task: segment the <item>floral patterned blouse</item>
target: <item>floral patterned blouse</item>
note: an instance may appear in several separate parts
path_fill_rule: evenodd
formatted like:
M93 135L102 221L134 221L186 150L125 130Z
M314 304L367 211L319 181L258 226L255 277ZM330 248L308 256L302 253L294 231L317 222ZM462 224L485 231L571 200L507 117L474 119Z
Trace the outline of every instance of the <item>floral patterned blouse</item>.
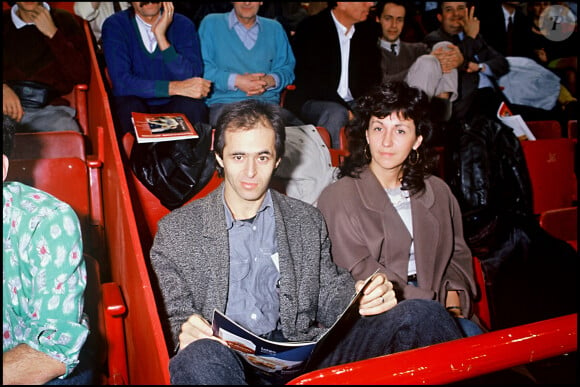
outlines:
M79 353L88 336L88 320L83 311L86 282L86 268L82 253L82 238L79 220L75 212L69 205L38 189L16 182L3 182L3 352L23 343L64 363L67 370L61 378L68 376L78 363Z

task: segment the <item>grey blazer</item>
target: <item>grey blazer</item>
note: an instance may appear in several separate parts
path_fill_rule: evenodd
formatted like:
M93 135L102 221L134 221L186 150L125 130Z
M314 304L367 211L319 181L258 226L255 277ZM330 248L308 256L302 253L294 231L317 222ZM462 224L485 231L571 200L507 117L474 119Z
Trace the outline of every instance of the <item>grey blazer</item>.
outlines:
M214 308L225 312L228 292L229 268L229 247L225 216L222 185L208 195L175 210L160 220L150 255L151 261L162 295L161 314L167 316L170 325L173 349L176 350L181 326L192 314L199 314L211 322ZM348 304L354 293L354 281L349 272L336 266L331 260L329 240L323 216L318 209L306 203L271 190L274 208L280 272L280 314L282 330L286 338L292 341L316 340L333 323Z

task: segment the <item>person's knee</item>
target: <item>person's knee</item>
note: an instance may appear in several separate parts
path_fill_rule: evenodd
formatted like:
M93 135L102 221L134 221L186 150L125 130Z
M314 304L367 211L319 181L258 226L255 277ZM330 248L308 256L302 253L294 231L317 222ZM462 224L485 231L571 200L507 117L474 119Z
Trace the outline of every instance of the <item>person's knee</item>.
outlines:
M200 339L191 343L185 348L179 351L175 356L170 359L169 367L171 380L171 384L200 384L211 370L213 364L236 364L240 361L236 357L235 353L226 346L216 340L208 339Z
M424 75L427 74L434 74L436 75L442 73L441 68L439 60L433 55L429 54L425 54L416 59L415 63L413 65L414 70Z

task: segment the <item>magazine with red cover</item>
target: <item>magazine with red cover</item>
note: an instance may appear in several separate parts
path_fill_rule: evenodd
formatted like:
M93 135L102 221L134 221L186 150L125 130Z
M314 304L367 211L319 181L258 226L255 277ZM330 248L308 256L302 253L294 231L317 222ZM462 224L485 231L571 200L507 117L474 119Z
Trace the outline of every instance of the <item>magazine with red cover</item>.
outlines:
M132 119L135 130L136 138L138 143L144 143L198 138L199 136L194 127L184 114L178 113L148 113L132 112Z

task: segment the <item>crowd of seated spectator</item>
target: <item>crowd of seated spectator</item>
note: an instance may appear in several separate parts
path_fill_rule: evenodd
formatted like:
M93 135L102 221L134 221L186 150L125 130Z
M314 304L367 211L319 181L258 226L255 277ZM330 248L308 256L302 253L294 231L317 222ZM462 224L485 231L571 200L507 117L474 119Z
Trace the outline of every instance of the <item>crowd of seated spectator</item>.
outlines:
M97 42L102 27L103 70L110 76L111 88L110 100L119 138L133 131L131 112L183 112L192 123L203 122L216 126L224 106L247 99L260 99L271 104L281 104L281 94L287 86L294 85L296 90L288 91L282 110L286 126L305 125L321 126L329 130L332 148L340 148L340 130L353 124L359 103L377 86L386 81L401 80L426 92L430 100L431 112L448 111L433 119L443 121L444 132L438 139L445 147L450 160L461 155L465 132L481 130L482 136L503 138L511 147L515 175L526 172L520 156L521 148L510 132L505 132L496 116L500 102L510 102L498 84L500 78L511 72L508 57L527 57L559 75L563 86L554 109L511 106L525 118L575 120L577 58L572 54L577 31L565 42L555 42L541 34L541 10L546 4L507 2L492 5L485 2L387 2L324 2L324 8L314 11L322 2L280 7L272 3L246 5L240 2L203 2L194 5L186 2L133 2L117 11L102 3L100 8L78 10L78 14L90 22ZM4 42L4 70L3 112L24 124L34 116L9 84L9 80L30 80L52 84L62 95L76 83L87 83L89 68L84 38L72 39L79 23L66 12L50 8L46 3L33 10L38 15L30 20L18 13L20 5L4 13ZM537 236L538 230L529 226L534 214L526 213L519 219L525 226L502 223L511 213L484 208L485 224L470 225L464 238L467 246L481 248L480 240L472 244L484 226L494 234L489 245L480 250L492 257L503 239L516 235L523 239ZM42 76L23 79L17 72L34 61L20 62L35 53L19 43L25 30L27 39L41 40L52 50ZM460 212L467 213L461 194L464 182L445 181L457 197ZM336 212L325 203L321 206L328 220ZM513 200L521 204L524 194L515 189ZM53 119L42 118L39 125L47 127ZM512 35L507 15L514 14ZM354 150L360 158L365 158L363 147ZM465 166L451 163L452 173ZM61 55L66 55L66 66L59 66ZM406 107L395 106L393 111L405 113ZM469 305L469 297L453 302ZM45 130L66 130L63 124L57 122L58 128ZM14 15L19 18L23 28L19 29ZM71 24L64 28L61 20L68 20ZM469 278L464 288L473 288ZM505 29L496 28L499 20ZM263 54L255 54L259 47Z

